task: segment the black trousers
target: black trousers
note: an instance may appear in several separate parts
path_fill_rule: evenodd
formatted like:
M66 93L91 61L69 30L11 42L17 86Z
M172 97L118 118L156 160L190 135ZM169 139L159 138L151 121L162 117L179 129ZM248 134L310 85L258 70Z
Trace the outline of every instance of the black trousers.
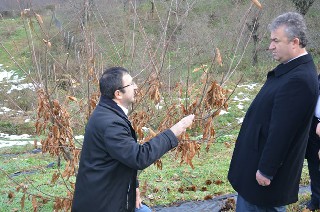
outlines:
M308 159L308 166L311 183L311 200L313 204L318 206L320 209L320 169L319 171L320 162L318 161L319 162L310 161L310 163Z
M311 200L313 204L314 205L320 207L320 162L318 154L320 147L320 139L318 135L316 133L316 128L318 123L320 122L318 120L315 116L312 121L311 129L310 130L307 149L306 154L306 158L308 162L308 166L311 183L311 192L312 192L311 196Z

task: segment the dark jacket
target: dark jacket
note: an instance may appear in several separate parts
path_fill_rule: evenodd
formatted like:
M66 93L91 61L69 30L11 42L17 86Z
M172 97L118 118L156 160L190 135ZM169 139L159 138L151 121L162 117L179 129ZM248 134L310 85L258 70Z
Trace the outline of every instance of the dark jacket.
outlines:
M316 133L316 128L319 121L317 117L313 117L311 126L309 134L308 144L307 147L306 154L305 158L308 159L308 162L319 163L319 158L318 153L320 149L320 139L318 135Z
M306 159L308 159L308 162L319 163L319 158L318 154L320 147L320 139L318 135L316 133L316 129L317 125L320 121L320 117L316 117L314 116L312 120L311 128L310 129L308 143L306 153ZM320 91L320 75L318 75L319 89Z
M99 103L87 123L76 182L72 210L74 212L111 212L134 211L135 207L137 170L142 170L150 165L171 149L177 146L177 139L171 130L166 130L142 145L138 145L135 133L128 118L121 109L113 100L109 100L101 97Z
M309 54L291 61L286 64L280 64L272 71L268 73L267 80L247 111L240 131L236 143L229 170L228 179L235 190L245 199L252 204L273 207L286 205L297 201L298 197L299 183L307 144L308 134L318 95L318 84L317 80L316 69L311 56ZM256 173L259 169L264 175L274 177L270 185L264 187L259 185L256 180Z

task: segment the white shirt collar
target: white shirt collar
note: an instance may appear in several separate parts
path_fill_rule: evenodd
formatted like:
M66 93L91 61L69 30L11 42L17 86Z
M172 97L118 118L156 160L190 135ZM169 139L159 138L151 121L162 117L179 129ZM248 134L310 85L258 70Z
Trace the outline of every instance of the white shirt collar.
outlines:
M117 104L123 111L127 116L128 113L128 109L119 104Z
M300 57L308 54L308 52L304 52L306 53L303 53L299 55L298 56L291 59L285 63L283 64L289 63L291 61Z

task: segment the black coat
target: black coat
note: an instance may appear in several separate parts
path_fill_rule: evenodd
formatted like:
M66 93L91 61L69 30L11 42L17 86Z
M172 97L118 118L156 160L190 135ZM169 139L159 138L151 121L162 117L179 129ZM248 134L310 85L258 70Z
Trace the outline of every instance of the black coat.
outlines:
M309 54L298 58L286 64L280 64L272 71L268 73L267 80L247 111L240 131L236 143L229 170L228 179L235 190L245 199L252 204L273 207L286 205L297 201L298 197L299 183L307 144L308 134L318 95L318 86L316 69L311 56ZM274 177L270 185L264 187L259 185L256 180L256 173L258 169L265 175Z
M171 130L167 130L161 133L149 141L142 145L138 145L135 133L130 122L119 106L113 101L101 97L100 101L90 118L87 125L82 149L78 173L76 181L75 190L72 208L72 212L111 212L134 211L135 207L137 170L142 170L150 165L171 149L177 146L177 139Z
M320 117L318 118L314 116L312 122L310 130L309 135L308 143L306 153L306 160L307 158L309 162L319 163L319 158L318 154L320 147L320 139L318 135L316 133L316 129L318 122L319 124ZM320 89L320 74L318 77L319 87L319 91Z
M306 154L305 158L308 159L309 162L319 163L319 158L318 153L320 149L320 139L318 135L316 133L316 129L317 125L319 122L318 118L314 117L313 118L309 134L308 144L307 147Z

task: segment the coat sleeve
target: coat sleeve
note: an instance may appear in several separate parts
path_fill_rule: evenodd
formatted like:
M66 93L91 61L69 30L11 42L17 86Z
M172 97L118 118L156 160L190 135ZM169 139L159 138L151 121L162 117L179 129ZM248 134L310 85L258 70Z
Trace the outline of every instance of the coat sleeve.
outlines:
M307 81L300 77L293 77L279 89L274 98L274 102L272 110L267 140L260 159L258 169L263 173L269 176L274 176L281 165L292 145L296 142L303 142L300 136L302 136L303 132L310 120L314 110L313 106L314 106L317 97Z
M125 122L117 121L113 121L111 125L109 125L105 132L104 139L106 150L110 155L114 159L119 161L132 169L141 170L147 167L153 163L162 156L168 151L177 146L178 140L171 130L167 130L159 134L148 142L147 142L142 145L138 144L132 136L130 130Z

